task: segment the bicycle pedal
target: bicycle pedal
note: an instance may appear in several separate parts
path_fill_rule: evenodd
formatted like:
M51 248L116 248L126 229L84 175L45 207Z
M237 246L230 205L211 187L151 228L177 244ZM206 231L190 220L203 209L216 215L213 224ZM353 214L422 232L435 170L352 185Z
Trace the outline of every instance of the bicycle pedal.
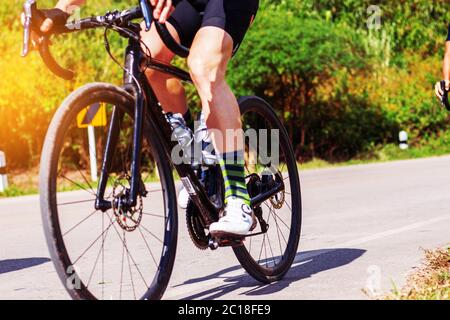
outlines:
M219 243L214 239L209 239L209 241L208 245L211 250L215 250L219 248Z
M244 238L231 238L229 239L220 239L219 244L220 247L237 247L245 245L243 244Z
M220 235L210 239L210 245L209 245L212 250L214 250L220 247L235 247L242 246L245 239L246 238L242 236L226 235Z

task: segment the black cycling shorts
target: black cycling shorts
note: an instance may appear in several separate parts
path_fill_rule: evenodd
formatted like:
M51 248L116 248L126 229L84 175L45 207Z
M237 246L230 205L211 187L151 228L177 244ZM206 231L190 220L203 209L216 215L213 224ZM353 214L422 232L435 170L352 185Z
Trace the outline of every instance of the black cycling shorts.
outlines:
M240 45L257 12L259 4L259 0L187 0L182 0L176 6L174 11L168 20L175 28L181 40L181 44L187 47L191 47L195 36L200 28L210 26L217 27L224 30L232 37L233 41L234 53L236 52Z

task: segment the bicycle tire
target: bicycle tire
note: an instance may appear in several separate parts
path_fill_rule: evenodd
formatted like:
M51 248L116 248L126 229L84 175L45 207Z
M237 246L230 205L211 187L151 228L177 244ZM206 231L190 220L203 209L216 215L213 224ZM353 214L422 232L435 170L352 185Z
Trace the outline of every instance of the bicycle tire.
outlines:
M272 128L279 129L280 135L280 145L285 152L292 197L292 226L285 253L283 255L283 262L277 267L272 269L268 269L258 264L248 251L245 246L233 247L233 250L242 267L255 279L263 283L270 283L282 279L289 270L296 256L301 233L302 209L300 181L296 162L292 146L287 131L269 104L261 98L253 96L254 97L244 97L239 100L240 111L243 116L248 113L256 113L265 118Z
M120 87L105 83L92 83L79 88L65 99L53 117L46 136L41 156L40 175L40 202L42 219L47 243L53 263L59 277L63 284L67 283L68 279L67 269L71 264L61 232L56 201L56 181L55 177L58 164L59 151L63 142L64 133L70 123L77 115L81 108L88 105L92 102L101 100L121 108L132 117L134 106L134 98L126 91ZM176 194L170 161L166 157L165 153L155 134L151 134L151 127L144 125L144 136L153 150L164 197L164 209L167 214L166 230L164 230L164 247L159 264L159 269L152 280L151 284L141 299L148 300L160 299L166 290L173 268L176 253L178 225L177 205L175 195ZM98 299L86 287L82 282L80 288L70 288L65 285L66 290L73 299Z

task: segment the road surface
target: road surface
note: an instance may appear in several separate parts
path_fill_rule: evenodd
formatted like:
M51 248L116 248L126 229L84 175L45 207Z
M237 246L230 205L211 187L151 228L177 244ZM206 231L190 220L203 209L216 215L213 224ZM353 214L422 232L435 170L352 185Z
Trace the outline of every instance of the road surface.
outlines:
M172 277L164 298L169 299L369 299L370 295L390 291L393 282L398 286L402 285L408 272L420 264L424 248L433 248L450 244L450 156L434 158L314 170L301 172L303 199L303 222L301 242L294 265L283 281L269 285L261 285L250 277L242 270L230 249L221 249L214 252L197 250L189 241L180 211L180 236L177 256ZM0 299L69 299L51 263L44 238L37 195L17 198L0 200Z

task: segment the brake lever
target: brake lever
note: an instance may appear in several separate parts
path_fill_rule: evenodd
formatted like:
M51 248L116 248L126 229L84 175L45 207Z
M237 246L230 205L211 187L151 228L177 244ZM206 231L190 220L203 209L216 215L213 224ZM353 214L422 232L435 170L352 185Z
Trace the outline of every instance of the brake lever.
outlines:
M145 23L145 27L146 27L145 31L147 32L150 30L152 21L153 19L152 12L152 8L148 0L140 0L140 5L143 15Z
M38 27L33 28L34 24L39 25L43 22L45 18L37 9L37 5L36 0L27 0L24 4L23 8L25 17L24 26L23 44L21 56L26 57L30 51L31 34L32 30L41 36L41 33Z
M28 54L30 50L29 49L31 37L31 33L32 13L32 5L36 6L36 4L35 0L30 0L26 1L23 7L25 16L24 27L23 44L21 56L25 58Z

